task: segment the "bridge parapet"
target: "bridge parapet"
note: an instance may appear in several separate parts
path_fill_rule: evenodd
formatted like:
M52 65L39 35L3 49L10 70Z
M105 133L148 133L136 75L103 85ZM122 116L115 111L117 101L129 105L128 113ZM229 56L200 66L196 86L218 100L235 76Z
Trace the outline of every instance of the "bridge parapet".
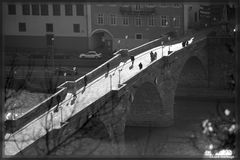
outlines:
M63 101L67 93L67 92L66 88L62 88L57 92L46 99L42 102L38 104L32 108L16 119L12 120L7 120L5 121L6 131L12 133L18 130L23 127L36 118L40 116L58 104L62 101Z

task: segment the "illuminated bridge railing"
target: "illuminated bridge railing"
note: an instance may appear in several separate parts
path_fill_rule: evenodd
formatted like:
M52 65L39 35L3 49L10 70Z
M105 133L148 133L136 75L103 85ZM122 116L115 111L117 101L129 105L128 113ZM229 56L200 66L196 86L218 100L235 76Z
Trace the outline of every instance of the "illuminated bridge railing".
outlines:
M7 120L3 123L5 123L5 127L7 132L13 133L26 125L42 114L49 110L55 106L59 103L63 101L68 91L72 93L73 89L77 90L83 87L84 87L84 79L83 81L84 76L83 76L78 79L74 81L67 81L57 87L58 91L25 113L20 117L16 119L12 120ZM88 84L86 88L91 87L91 83L94 84L94 81L102 75L107 72L107 63L111 64L109 70L113 69L118 66L123 60L123 59L120 54L118 54L112 58L101 65L95 69L85 75L88 77ZM151 41L133 49L129 50L129 55L133 55L135 56L143 52L155 47L159 46L165 37L161 37L161 38Z

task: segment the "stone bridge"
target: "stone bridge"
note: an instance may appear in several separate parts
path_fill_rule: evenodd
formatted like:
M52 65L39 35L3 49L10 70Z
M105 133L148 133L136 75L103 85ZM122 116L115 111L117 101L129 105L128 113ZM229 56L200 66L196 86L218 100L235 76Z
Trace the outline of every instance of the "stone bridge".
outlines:
M226 75L234 66L233 61L235 56L230 56L230 54L224 45L226 43L230 43L231 37L225 37L221 38L214 36L206 36L211 31L205 31L189 36L184 39L167 42L166 36L129 51L130 55L135 55L134 67L131 67L131 63L128 58L124 63L120 63L123 59L121 55L117 55L88 74L88 85L84 88L83 77L75 81L68 81L61 85L58 92L42 103L36 106L30 111L16 120L8 121L8 123L15 127L5 140L5 155L17 155L21 154L28 155L46 154L57 146L89 121L93 121L98 122L107 133L110 139L115 143L124 143L124 130L126 125L151 126L159 126L166 127L174 124L174 104L175 98L181 89L188 88L189 90L199 88L208 91L219 89L225 89L227 80ZM28 142L22 142L24 135L30 134L34 136L33 132L38 134L38 138ZM156 51L158 55L157 59L151 62L149 52ZM188 40L190 44L186 47L182 47L181 41ZM106 63L110 63L110 73L106 73ZM140 70L138 65L141 61L144 67ZM166 42L164 48L160 45L162 40ZM168 54L169 47L173 53ZM37 132L43 128L41 133ZM14 143L10 140L17 140ZM17 143L21 144L20 149ZM41 147L41 152L37 148Z

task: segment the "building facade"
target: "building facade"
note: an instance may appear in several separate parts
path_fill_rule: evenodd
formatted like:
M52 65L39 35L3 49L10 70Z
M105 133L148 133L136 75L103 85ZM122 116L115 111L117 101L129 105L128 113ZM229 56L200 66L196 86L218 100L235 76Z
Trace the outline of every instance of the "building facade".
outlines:
M73 50L80 51L84 51L88 49L88 33L87 22L87 8L86 4L80 3L74 3L70 1L62 2L55 1L43 2L25 1L23 2L19 1L15 2L13 1L9 3L3 3L3 29L5 45L5 49L22 48L35 49L40 50L54 47L54 49L61 51Z
M183 18L184 20L183 4L179 3L146 3L132 2L126 3L117 2L113 3L92 3L91 5L92 15L91 13L92 25L92 31L90 35L90 49L97 49L101 50L103 48L110 50L117 50L121 48L125 48L130 49L140 45L154 39L159 38L163 34L169 32L176 32L177 36L183 34Z
M99 52L110 54L115 50L122 48L126 48L130 49L152 40L158 38L165 33L170 32L174 32L178 35L182 35L184 32L184 8L182 3L157 3L159 2L150 3L140 2L142 3L131 2L127 3L117 2L101 2L89 2L79 3L75 0L65 1L61 0L53 1L43 1L23 0L11 0L13 1L3 3L4 44L6 51L16 49L29 49L33 51L39 51L42 49L53 49L57 52L64 52L71 51L75 53L85 52L89 50L95 50Z

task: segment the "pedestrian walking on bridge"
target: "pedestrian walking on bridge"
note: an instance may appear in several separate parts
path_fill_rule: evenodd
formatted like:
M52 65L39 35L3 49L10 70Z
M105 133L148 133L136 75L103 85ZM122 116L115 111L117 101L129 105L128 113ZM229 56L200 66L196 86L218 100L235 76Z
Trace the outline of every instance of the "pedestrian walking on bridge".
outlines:
M143 66L141 62L139 64L139 69L141 70Z
M107 69L107 75L109 73L110 69L110 64L109 61L106 65Z
M132 64L133 67L134 63L135 58L132 54L130 57Z
M87 81L88 81L86 74L84 77L84 87L88 86L87 85Z
M154 60L158 59L157 58L157 52L155 52L154 55Z
M151 63L153 60L153 52L151 50L150 55Z

